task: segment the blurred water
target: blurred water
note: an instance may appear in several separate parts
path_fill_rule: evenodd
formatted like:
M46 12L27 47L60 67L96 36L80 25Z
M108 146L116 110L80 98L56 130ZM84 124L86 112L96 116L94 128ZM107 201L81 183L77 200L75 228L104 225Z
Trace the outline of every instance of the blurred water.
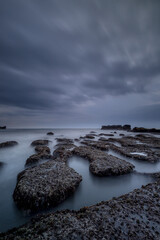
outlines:
M4 163L0 168L0 231L4 231L8 229L22 224L29 220L32 216L27 216L24 212L17 209L12 197L13 192L16 185L17 174L23 170L27 158L34 153L34 148L30 145L33 140L42 139L50 140L49 146L52 152L53 152L57 137L78 138L87 134L93 130L98 134L103 132L106 133L110 133L110 131L95 129L9 129L5 130L0 130L0 142L15 140L20 144L12 147L0 149L0 162ZM89 165L88 161L77 157L72 157L68 162L69 166L73 168L83 176L83 180L75 193L69 198L53 210L67 209L78 209L84 206L93 204L103 200L107 200L128 192L142 185L152 181L152 178L142 175L130 174L117 177L110 177L100 178L92 175L89 171ZM55 134L53 136L49 136L45 133L52 130ZM118 130L114 137L119 137ZM146 166L146 170L150 169L150 165ZM155 172L156 170L156 164L155 166Z

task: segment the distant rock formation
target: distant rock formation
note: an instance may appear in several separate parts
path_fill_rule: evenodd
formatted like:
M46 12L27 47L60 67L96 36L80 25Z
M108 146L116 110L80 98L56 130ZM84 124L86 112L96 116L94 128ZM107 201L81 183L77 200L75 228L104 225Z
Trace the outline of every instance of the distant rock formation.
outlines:
M160 129L150 128L138 127L136 127L131 130L134 132L141 132L154 133L160 133Z
M0 129L6 129L6 126L0 126Z
M101 130L123 130L130 131L131 129L131 125L125 124L127 125L105 125L107 126L103 125L101 128Z

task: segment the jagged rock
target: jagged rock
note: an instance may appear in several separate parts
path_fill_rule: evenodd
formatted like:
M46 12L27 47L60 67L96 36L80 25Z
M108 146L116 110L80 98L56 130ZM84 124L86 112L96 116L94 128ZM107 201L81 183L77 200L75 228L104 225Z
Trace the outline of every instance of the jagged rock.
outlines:
M125 161L111 155L108 155L108 154L104 152L91 147L81 146L73 149L72 153L81 157L87 158L90 162L90 171L94 174L100 176L120 175L123 174L133 171L134 165L131 164Z
M64 200L75 191L76 188L79 184L82 179L82 177L71 168L69 168L65 163L52 160L38 166L27 169L18 175L17 185L14 191L13 197L18 206L26 209L35 210L42 209L46 208L50 206L55 206Z
M54 135L54 133L52 132L48 132L47 135Z
M2 148L14 146L18 144L18 142L14 141L6 141L8 142L4 142L0 143L0 148Z
M60 240L84 239L107 240L113 239L124 240L138 240L136 239L144 240L149 239L156 240L160 239L160 224L159 211L160 205L159 201L160 197L160 183L158 180L157 182L149 184L133 191L118 198L114 198L110 201L102 202L92 206L83 208L78 211L72 211L66 210L35 218L30 222L18 228L15 228L5 233L0 233L0 240L14 240L23 239L27 240L34 239L39 239L41 240L46 239L51 240L55 239Z
M31 145L33 146L44 145L48 145L49 141L50 140L36 140L32 142Z

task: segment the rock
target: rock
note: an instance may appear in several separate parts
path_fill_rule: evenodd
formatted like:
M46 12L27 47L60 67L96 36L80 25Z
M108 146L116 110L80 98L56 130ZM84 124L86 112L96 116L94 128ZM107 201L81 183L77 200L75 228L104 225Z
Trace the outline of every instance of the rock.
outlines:
M0 126L0 129L6 129L6 126Z
M41 153L46 153L50 154L50 148L46 146L36 146L35 149L36 152Z
M95 138L94 135L90 134L88 134L83 138L94 139Z
M44 161L44 159L49 160L47 159L52 159L52 156L50 155L50 151L49 147L45 146L43 146L39 145L41 146L37 146L36 145L35 150L37 153L38 154L34 154L29 157L26 161L25 167L26 166L27 166L37 163L41 160L43 159Z
M43 152L45 153L34 154L29 157L26 161L26 162L25 166L27 166L37 163L41 160L42 160L46 159L44 160L52 159L52 156L50 154Z
M89 167L91 172L96 175L101 176L119 175L128 173L132 171L133 171L134 165L131 164L125 161L111 155L109 155L106 153L100 150L95 149L91 147L80 146L73 149L72 153L81 157L87 158L90 162L90 167Z
M107 139L111 142L117 142L121 144L121 147L111 144L110 147L113 151L120 153L120 154L130 158L135 158L133 159L138 160L152 162L157 162L159 159L159 153L158 149L160 149L160 139L155 137L149 137L141 135L136 135L136 137L128 136L123 137L118 139L114 138Z
M104 140L102 141L93 141L89 140L91 141L85 140L86 141L81 141L81 144L87 145L88 146L93 147L97 149L99 149L103 151L105 151L109 150L109 146L107 140L107 138L105 142Z
M160 133L160 129L150 128L151 129L147 128L140 127L136 127L132 129L132 132L140 132L153 133Z
M20 174L19 174L16 187L14 191L13 197L18 206L24 209L37 210L46 208L50 206L55 206L66 199L70 195L74 192L76 188L79 184L82 179L82 177L71 168L68 167L65 163L52 160L38 166L27 169Z
M14 141L6 141L8 142L4 142L0 143L0 148L2 148L14 146L18 144L18 142Z
M36 140L32 142L31 145L33 146L44 145L48 145L49 141L50 140Z
M0 240L14 240L23 239L27 240L36 239L46 239L50 240L57 239L66 240L77 239L84 239L107 240L111 239L126 240L138 240L136 239L144 240L149 239L156 240L160 239L160 227L159 209L160 205L159 201L160 197L160 181L155 182L142 187L120 197L107 201L102 202L92 206L83 208L78 211L72 211L66 210L52 213L32 219L30 222L18 228L15 228L5 233L0 233Z
M123 134L119 134L119 136L126 136Z
M72 151L75 146L76 148L76 146L72 144L70 145L66 145L62 146L64 145L59 146L55 151L54 149L53 155L53 159L58 159L60 161L67 162L68 158L72 156Z
M99 136L114 136L114 134L108 134L100 133Z
M47 135L54 135L54 133L52 132L48 132Z
M73 140L72 139L64 138L56 138L56 139L59 144L60 146L60 144L63 145L73 144Z
M131 130L131 126L126 124L126 125L121 126L123 125L112 125L102 126L101 129L104 130L123 130L130 131Z

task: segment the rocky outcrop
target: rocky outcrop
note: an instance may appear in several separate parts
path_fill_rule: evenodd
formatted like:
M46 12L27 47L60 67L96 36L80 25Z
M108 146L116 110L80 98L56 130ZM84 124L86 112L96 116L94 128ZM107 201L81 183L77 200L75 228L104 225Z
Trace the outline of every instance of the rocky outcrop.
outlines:
M34 146L43 145L41 146L45 145L48 145L49 141L50 140L36 140L32 142L31 145Z
M130 131L131 129L131 125L125 124L127 125L112 125L102 126L101 129L104 130L123 130Z
M51 160L38 166L27 169L18 175L17 185L14 191L13 197L18 206L24 208L24 209L37 210L46 208L50 206L55 206L66 199L70 195L74 192L76 188L79 184L82 179L80 175L73 170L73 169L68 167L65 163Z
M18 142L14 141L6 141L8 142L4 142L0 143L0 148L10 147L14 146L18 144Z
M147 128L140 127L136 127L132 129L133 132L137 132L146 133L160 133L160 129L150 128L151 129Z
M113 239L124 240L138 240L136 239L144 240L149 239L156 240L160 239L160 227L159 209L160 205L159 201L160 197L160 181L152 183L135 190L130 193L117 198L88 207L83 208L78 211L71 211L67 210L50 214L45 216L40 216L34 219L29 223L4 233L0 234L0 240L4 240L23 239L28 240L32 239L65 240L91 239L100 240L104 239L107 240Z
M106 153L102 151L96 149L92 147L81 146L74 149L73 149L72 153L81 157L87 158L90 162L90 171L94 174L100 176L104 176L119 175L128 173L132 171L133 171L134 165L131 164L125 161L111 155L109 155Z
M48 132L47 135L54 135L54 133L52 132Z

